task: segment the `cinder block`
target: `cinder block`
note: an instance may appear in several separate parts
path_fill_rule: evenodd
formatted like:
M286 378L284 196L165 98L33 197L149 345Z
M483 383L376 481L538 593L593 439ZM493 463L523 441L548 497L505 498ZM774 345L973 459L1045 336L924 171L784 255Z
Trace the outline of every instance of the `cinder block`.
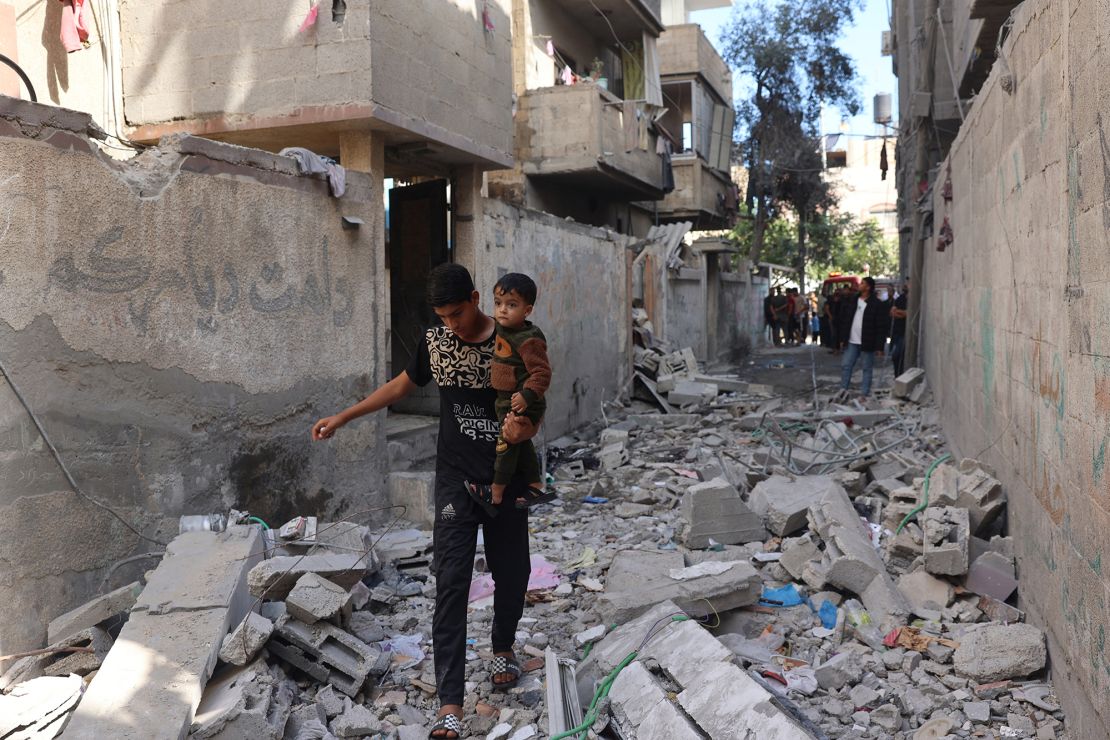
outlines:
M388 478L388 496L391 505L402 505L406 507L404 518L417 524L431 526L435 519L435 500L434 493L435 473L430 471L421 471L417 472L391 472Z

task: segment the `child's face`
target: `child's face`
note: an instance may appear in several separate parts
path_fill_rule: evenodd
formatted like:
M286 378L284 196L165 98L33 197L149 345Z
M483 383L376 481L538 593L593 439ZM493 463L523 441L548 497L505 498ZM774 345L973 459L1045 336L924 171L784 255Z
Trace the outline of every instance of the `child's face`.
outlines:
M527 304L523 298L514 290L507 293L500 290L495 290L494 295L495 308L494 313L495 320L502 326L510 328L521 327L532 311L532 305Z

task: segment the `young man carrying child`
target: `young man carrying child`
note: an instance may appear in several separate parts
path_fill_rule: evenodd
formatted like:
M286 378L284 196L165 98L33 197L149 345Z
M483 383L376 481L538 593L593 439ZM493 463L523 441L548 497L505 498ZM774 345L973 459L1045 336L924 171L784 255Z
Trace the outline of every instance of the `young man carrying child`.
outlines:
M541 423L546 407L544 396L550 384L551 370L548 359L546 338L540 329L527 320L533 309L538 294L534 280L521 273L508 273L500 278L494 286L494 318L496 322L496 335L491 368L491 384L498 393L495 409L499 422L507 429L512 430L511 436L525 440L515 444L506 441L504 432L498 436L492 486L466 481L467 492L492 515L496 515L510 481L517 475L529 483L523 494L514 501L517 508L524 508L553 500L555 495L546 491L532 438Z

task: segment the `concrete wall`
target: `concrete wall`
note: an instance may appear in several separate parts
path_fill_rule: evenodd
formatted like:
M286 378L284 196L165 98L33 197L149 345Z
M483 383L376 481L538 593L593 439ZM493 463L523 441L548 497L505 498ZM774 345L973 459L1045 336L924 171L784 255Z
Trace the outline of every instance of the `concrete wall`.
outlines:
M496 200L482 200L484 245L460 260L473 270L484 309L492 313L492 286L504 272L523 272L533 277L538 287L538 298L532 319L547 335L553 374L545 425L549 440L598 417L601 402L614 400L624 386L631 370L630 339L631 332L625 247L631 240L606 230L584 226L538 212L511 206Z
M172 127L155 125L182 118L179 129L205 134L288 125L332 123L370 118L496 161L511 162L511 47L510 0L384 0L349 0L343 25L332 23L329 3L322 3L315 26L298 33L309 5L301 0L247 0L230 4L220 1L122 0L124 97L128 122L139 127L135 136L152 139ZM494 30L484 30L482 9L487 7Z
M718 319L717 359L724 361L738 361L753 349L766 343L762 317L762 300L767 292L766 280L759 278L750 278L750 272L742 268L739 272L720 273L720 309Z
M336 517L383 502L382 457L369 453L385 446L380 417L364 421L325 445L309 442L310 422L358 399L384 378L384 279L381 193L369 174L348 173L348 193L341 201L329 197L325 181L296 176L293 160L197 139L151 151L124 166L95 153L82 132L90 120L81 114L0 97L0 358L44 425L80 485L148 535L165 542L176 533L178 514L246 509L278 525L294 513ZM38 645L48 619L96 594L108 565L132 553L158 550L71 493L24 410L5 384L0 395L0 655ZM340 215L360 216L366 222L360 231L341 230ZM115 578L134 576L150 563L136 563Z
M1110 735L1110 648L1105 641L1110 622L1110 577L1104 569L1110 525L1110 472L1106 467L1110 436L1110 335L1105 318L1110 299L1110 143L1110 99L1106 95L1105 61L1110 51L1110 22L1104 4L1091 0L1068 3L1030 0L1017 9L1012 35L1004 47L1017 85L1009 95L999 85L1000 65L995 66L940 172L950 165L954 199L946 206L936 187L935 224L949 216L956 242L944 252L935 251L935 236L926 245L924 292L926 368L939 401L946 432L959 454L980 457L995 466L1009 496L1009 523L1019 559L1022 604L1033 621L1047 629L1056 692L1068 714L1068 735L1084 739Z

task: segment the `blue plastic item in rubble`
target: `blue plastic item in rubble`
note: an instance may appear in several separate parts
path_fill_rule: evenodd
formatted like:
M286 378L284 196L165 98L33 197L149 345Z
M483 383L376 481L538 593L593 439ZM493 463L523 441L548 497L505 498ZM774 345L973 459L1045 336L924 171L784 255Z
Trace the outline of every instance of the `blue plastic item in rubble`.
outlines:
M818 615L823 626L827 629L835 629L837 621L837 609L832 602L826 599L822 603L818 611Z
M772 588L764 587L760 601L768 605L778 607L784 607L795 606L803 603L803 598L798 592L794 584L788 584L780 588Z

